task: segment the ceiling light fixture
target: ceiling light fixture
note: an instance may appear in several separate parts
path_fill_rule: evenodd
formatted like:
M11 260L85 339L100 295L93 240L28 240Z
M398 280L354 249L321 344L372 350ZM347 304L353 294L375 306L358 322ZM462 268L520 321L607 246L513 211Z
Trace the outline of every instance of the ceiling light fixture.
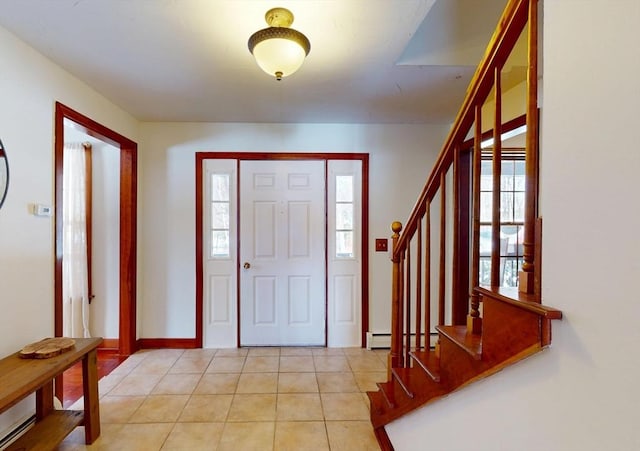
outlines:
M269 27L258 31L251 36L248 41L248 48L255 58L257 63L263 71L274 76L279 80L292 74L300 68L310 50L310 43L307 37L297 30L290 28L295 16L290 11L284 8L272 8L265 15L265 19Z

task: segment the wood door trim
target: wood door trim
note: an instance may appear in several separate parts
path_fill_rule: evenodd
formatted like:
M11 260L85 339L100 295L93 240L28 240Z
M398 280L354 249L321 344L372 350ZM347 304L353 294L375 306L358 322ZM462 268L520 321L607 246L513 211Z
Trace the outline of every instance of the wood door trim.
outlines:
M369 328L369 278L368 274L369 264L368 246L369 222L369 153L275 153L253 152L196 152L195 157L196 222L195 226L196 268L196 314L195 343L200 349L203 345L203 304L204 300L203 285L204 276L203 257L203 210L202 206L203 200L203 161L209 159L228 159L237 160L239 165L240 160L322 160L326 163L330 160L360 160L362 164L362 227L361 246L362 250L361 325L361 346L366 347L366 333ZM237 344L240 345L240 325L238 316L238 329ZM325 344L329 338L325 333Z
M120 274L120 300L119 351L121 355L129 355L137 351L136 332L136 277L137 271L136 260L137 234L137 143L104 126L57 101L55 107L55 256L54 283L54 336L62 336L62 213L63 199L62 192L64 133L64 119L69 119L82 132L106 142L120 150Z
M93 188L92 190L93 178L92 147L91 143L83 143L83 146L85 158L85 200L86 222L85 227L87 255L87 284L88 302L91 303L93 296L92 258L93 252L93 235L92 231L93 221Z

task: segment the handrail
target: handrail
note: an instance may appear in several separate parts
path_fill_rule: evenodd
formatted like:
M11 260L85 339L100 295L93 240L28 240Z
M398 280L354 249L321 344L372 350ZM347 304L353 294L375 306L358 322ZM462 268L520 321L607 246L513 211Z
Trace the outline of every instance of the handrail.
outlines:
M562 311L538 303L533 295L521 292L514 288L498 287L479 287L475 290L484 296L488 296L500 301L520 308L536 314L548 319L562 319Z
M509 0L483 57L472 79L455 121L405 225L398 222L393 223L393 246L391 254L393 266L391 349L389 356L389 376L392 368L411 366L410 351L430 348L431 326L444 326L445 322L460 327L466 322L466 332L478 337L482 330L482 320L479 307L481 296L479 285L480 171L481 140L484 134L482 130L482 108L493 88L496 106L491 124L493 140L493 188L491 285L500 285L500 202L501 132L504 126L501 115L501 71L528 22L528 56L527 103L526 117L527 131L525 208L525 237L531 236L535 221L530 218L536 207L531 199L538 192L530 190L534 179L532 169L537 157L537 123L532 122L537 111L537 84L532 82L531 77L537 74L537 60L532 57L537 48L537 14L538 0ZM527 267L524 279L528 293L534 293L535 274ZM433 242L430 234L431 212L439 225L439 238ZM535 243L525 238L525 262L536 262L530 255ZM453 229L448 229L447 218L449 205L453 205ZM453 189L450 194L447 185L448 172L453 165ZM433 210L432 200L439 194L438 210ZM466 140L469 131L473 131L473 147ZM453 254L449 255L449 243L453 243ZM447 280L447 274L453 274L450 286ZM431 255L432 245L434 253L433 268ZM436 358L440 349L436 344ZM426 237L422 238L423 226ZM450 260L452 268L446 267ZM416 342L412 346L413 334Z
M492 88L494 80L492 76L494 68L503 66L512 50L528 19L528 8L529 0L511 0L507 6L493 35L484 56L471 81L461 108L458 113L453 126L434 165L433 169L417 201L407 222L403 227L404 231L393 251L394 257L398 258L398 254L407 247L409 239L415 233L419 220L424 214L426 201L434 196L439 188L441 174L445 173L453 162L454 152L458 143L462 143L474 119L474 109L480 100L484 101ZM505 46L505 41L511 45Z

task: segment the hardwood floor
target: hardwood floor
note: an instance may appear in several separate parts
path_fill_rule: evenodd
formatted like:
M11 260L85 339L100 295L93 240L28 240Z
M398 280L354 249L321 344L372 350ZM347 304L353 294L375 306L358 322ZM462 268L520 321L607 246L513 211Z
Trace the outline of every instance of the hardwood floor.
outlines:
M68 408L83 395L82 380L82 365L80 361L63 373L63 407ZM119 355L117 350L107 349L99 349L97 354L98 360L97 365L99 380L110 373L120 364L127 358Z

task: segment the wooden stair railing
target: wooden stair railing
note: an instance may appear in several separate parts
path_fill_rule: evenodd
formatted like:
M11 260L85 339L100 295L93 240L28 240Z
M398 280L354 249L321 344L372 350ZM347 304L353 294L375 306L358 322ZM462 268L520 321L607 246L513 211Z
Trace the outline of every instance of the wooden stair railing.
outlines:
M385 425L407 413L478 379L489 375L548 346L551 340L550 320L562 318L561 311L541 305L540 292L539 230L541 221L537 216L538 113L537 106L537 56L538 0L509 0L486 52L473 78L455 122L404 228L400 222L392 223L392 288L391 349L389 354L387 380L378 384L379 391L369 392L371 420L382 450L394 449L384 429ZM519 289L500 288L500 191L502 152L502 69L527 24L528 59L526 112L524 262L519 277ZM492 126L493 198L492 206L491 287L481 287L479 282L480 194L481 143L483 139L482 108L491 93L495 104ZM471 146L464 140L471 130L473 138ZM432 347L432 329L436 331L437 341Z

